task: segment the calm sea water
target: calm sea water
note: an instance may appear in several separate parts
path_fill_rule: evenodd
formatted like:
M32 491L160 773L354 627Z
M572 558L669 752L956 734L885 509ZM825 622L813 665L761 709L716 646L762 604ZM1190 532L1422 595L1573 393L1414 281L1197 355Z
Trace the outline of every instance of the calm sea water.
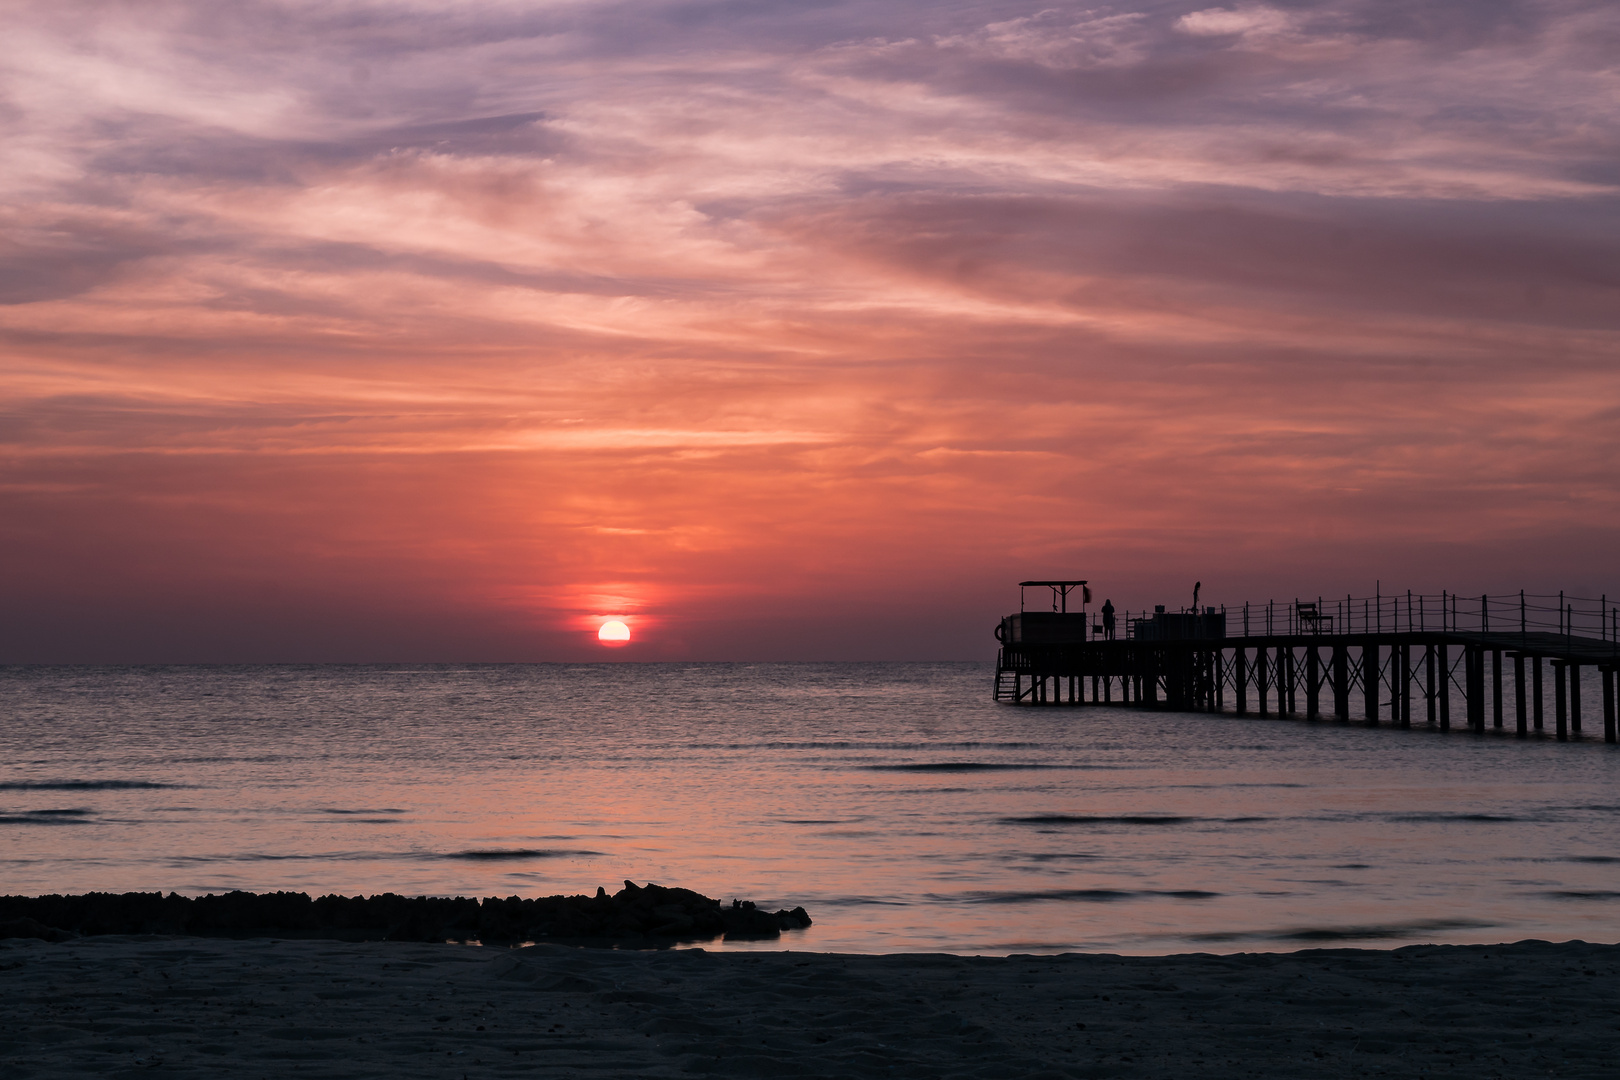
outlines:
M1335 945L1620 938L1620 752L1591 738L1578 742L1130 710L1011 707L989 703L990 667L980 664L609 665L0 669L0 892L19 893L143 890L528 895L614 890L625 877L811 910L817 925L774 946L843 951L1248 951Z

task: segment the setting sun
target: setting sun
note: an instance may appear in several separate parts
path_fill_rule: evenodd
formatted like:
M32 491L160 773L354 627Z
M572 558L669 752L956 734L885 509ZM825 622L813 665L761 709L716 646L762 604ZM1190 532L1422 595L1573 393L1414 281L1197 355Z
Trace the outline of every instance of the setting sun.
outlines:
M607 643L614 643L627 642L630 638L630 629L624 622L616 620L609 620L601 625L598 632L599 641Z

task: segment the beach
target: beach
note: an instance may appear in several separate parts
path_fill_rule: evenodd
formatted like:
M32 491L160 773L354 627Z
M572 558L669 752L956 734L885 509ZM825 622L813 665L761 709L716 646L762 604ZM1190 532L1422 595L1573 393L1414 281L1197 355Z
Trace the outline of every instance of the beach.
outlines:
M1620 1031L1620 946L1574 942L1173 956L1066 955L983 957L931 954L856 955L802 952L623 951L543 945L512 949L407 943L177 937L98 937L54 943L29 939L0 940L0 1056L7 1077L221 1075L237 1077L752 1076L901 1077L1612 1076Z

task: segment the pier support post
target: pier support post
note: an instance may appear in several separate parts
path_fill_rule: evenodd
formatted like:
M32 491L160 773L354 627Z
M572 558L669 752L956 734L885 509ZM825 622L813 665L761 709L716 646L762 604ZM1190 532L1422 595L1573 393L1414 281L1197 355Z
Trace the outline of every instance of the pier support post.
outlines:
M1239 645L1234 651L1235 679L1235 710L1237 715L1241 716L1248 715L1248 673L1247 650Z
M1349 693L1348 651L1345 645L1337 644L1333 646L1332 664L1333 668L1335 718L1342 721L1349 721Z
M1464 643L1463 650L1463 726L1474 731L1474 646Z
M1462 684L1465 726L1470 730L1476 730L1475 715L1476 695L1474 695L1476 651L1472 646L1463 646L1462 650L1463 654L1462 658L1464 670L1464 676Z
M1493 727L1499 730L1504 727L1502 664L1503 652L1499 649L1492 649L1491 654L1491 660L1493 687Z
M1556 659L1551 662L1554 670L1555 694L1555 724L1556 738L1560 741L1567 741L1568 733L1567 701L1565 679L1565 662Z
M1436 646L1436 660L1439 678L1437 687L1440 729L1448 732L1450 728L1450 668L1447 645L1442 642Z
M1432 725L1436 722L1437 694L1435 646L1431 643L1425 645L1425 685L1426 719L1428 724Z
M1582 731L1580 683L1581 668L1580 664L1570 663L1568 667L1570 714L1570 721L1571 731L1578 736Z
M1365 718L1370 725L1376 726L1379 722L1380 687L1379 656L1379 646L1369 640L1362 648L1362 674Z
M1296 696L1296 662L1293 647L1280 647L1280 653L1284 661L1286 692L1286 712L1289 716L1297 713ZM1284 711L1280 703L1279 712Z
M1466 649L1467 661L1466 669L1467 679L1466 699L1469 728L1478 733L1483 733L1485 727L1484 672L1484 648L1469 645Z
M1516 722L1516 735L1521 738L1527 737L1528 727L1526 703L1524 663L1524 655L1516 652L1513 656L1514 662Z
M1258 712L1262 716L1268 716L1268 710L1267 678L1268 658L1267 651L1263 646L1256 649L1255 658L1255 678Z
M1320 713L1320 658L1318 648L1314 645L1307 647L1305 654L1307 719L1318 720Z
M1411 725L1411 646L1403 645L1398 648L1399 662L1398 676L1400 689L1397 696L1398 706L1398 721L1400 728L1409 729Z
M1544 730L1544 698L1542 668L1542 657L1538 655L1532 657L1532 715L1534 729L1539 732Z
M1615 697L1616 671L1612 668L1600 668L1600 679L1602 686L1602 692L1605 742L1614 744L1617 740L1616 703Z
M1214 652L1213 658L1214 692L1214 706L1216 712L1224 712L1225 662L1224 649L1218 648Z

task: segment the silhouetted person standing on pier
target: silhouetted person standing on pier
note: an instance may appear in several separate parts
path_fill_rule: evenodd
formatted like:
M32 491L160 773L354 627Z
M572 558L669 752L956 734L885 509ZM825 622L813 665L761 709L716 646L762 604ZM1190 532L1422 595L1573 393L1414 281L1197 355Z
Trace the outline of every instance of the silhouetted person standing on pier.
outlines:
M1101 609L1102 622L1105 640L1115 640L1115 610L1110 599L1106 599Z

